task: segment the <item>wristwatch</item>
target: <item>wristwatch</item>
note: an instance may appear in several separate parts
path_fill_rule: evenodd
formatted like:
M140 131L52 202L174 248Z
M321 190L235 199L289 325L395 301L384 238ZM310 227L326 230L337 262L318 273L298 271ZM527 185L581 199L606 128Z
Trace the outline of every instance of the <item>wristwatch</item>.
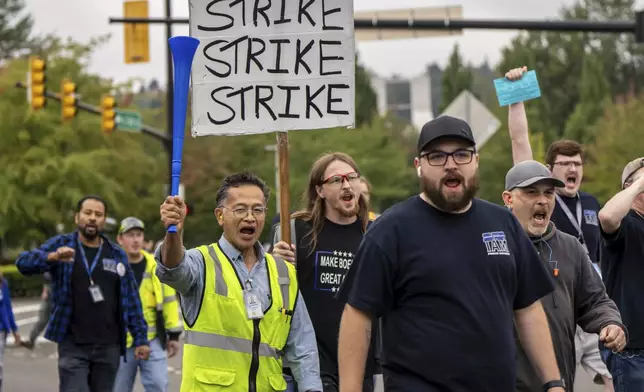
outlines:
M565 391L565 383L564 379L559 379L561 380L553 380L548 382L543 385L543 391L545 392L549 392L550 389L553 388L559 387L564 389Z

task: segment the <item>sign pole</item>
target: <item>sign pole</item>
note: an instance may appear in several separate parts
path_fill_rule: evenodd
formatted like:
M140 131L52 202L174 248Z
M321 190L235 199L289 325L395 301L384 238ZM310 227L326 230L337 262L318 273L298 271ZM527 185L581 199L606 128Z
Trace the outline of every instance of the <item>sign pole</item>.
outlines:
M284 131L277 131L277 138L278 161L279 191L279 198L278 202L280 207L280 221L281 237L283 241L290 242L291 235L290 230L290 201L289 178L289 162L288 139L288 133Z

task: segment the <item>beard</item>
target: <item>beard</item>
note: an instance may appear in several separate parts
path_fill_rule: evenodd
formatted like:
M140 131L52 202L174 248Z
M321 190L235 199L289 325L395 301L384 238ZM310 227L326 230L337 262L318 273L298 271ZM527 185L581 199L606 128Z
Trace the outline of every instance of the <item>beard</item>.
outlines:
M80 225L79 224L78 229L83 235L87 240L93 240L99 236L101 232L100 231L97 225L90 225L86 224L84 225Z
M443 178L436 185L433 181L423 178L421 180L421 186L423 191L436 207L446 212L450 213L461 210L468 206L479 190L479 174L478 170L473 177L466 181L462 176L454 173ZM450 178L460 180L463 190L462 194L446 197L442 190L445 185L444 182Z
M351 209L353 210L338 209L338 213L339 211L341 215L347 218L350 218L358 215L359 210L359 206L356 202L355 208Z

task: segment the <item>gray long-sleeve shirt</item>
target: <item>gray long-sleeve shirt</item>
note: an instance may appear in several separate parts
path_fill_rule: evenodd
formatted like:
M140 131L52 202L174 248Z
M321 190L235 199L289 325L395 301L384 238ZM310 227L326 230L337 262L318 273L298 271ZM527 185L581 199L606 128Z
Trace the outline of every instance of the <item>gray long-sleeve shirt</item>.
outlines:
M551 222L551 228L541 237L531 239L543 261L553 273L552 277L555 283L555 291L545 296L541 300L548 322L558 366L567 386L567 390L572 391L576 367L575 342L576 326L579 325L584 331L597 334L608 325L619 325L628 334L615 303L609 298L600 277L593 268L592 263L586 251L577 238L556 229L555 225ZM518 344L517 392L529 392L542 391L542 383L522 347Z
M299 392L303 392L311 390L322 391L322 384L320 379L319 362L315 333L305 304L298 291L297 303L292 319L290 332L287 341L284 359L285 365L289 366L298 385ZM201 252L195 248L184 251L184 258L177 267L169 269L161 261L161 253L162 243L155 250L155 256L158 266L156 270L157 275L162 282L175 289L181 296L181 306L184 318L188 324L192 324L198 316L204 288L205 260ZM218 242L223 252L232 262L234 268L242 281L252 280L260 294L263 308L265 312L270 304L270 287L268 279L265 252L260 243L256 245L258 261L249 272L244 263L242 254L222 236Z

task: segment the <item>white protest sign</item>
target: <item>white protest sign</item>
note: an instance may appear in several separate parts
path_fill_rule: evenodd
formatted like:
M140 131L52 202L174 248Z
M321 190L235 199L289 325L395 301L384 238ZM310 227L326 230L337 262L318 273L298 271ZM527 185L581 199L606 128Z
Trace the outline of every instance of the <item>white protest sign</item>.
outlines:
M328 128L345 126L353 127L355 123L355 53L353 11L353 0L190 0L190 35L201 40L192 64L192 136L257 134L279 131Z

